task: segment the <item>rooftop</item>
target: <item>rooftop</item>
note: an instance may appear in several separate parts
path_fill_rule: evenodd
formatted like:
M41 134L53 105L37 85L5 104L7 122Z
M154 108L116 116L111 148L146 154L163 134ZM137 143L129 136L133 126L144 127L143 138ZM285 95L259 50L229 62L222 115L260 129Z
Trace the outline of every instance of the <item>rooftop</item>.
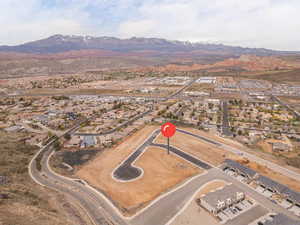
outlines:
M257 173L257 172L235 161L228 159L227 159L223 162L229 166L236 169L245 174L251 177L254 177Z
M211 192L207 193L206 195L202 197L202 199L210 204L210 205L217 206L219 201L224 201L229 198L232 199L236 199L236 194L239 193L243 193L243 191L234 185L232 184L230 184L221 189Z
M92 146L96 144L95 141L94 137L92 136L84 136L83 139L83 143L81 144L88 146Z
M292 190L287 187L281 192L286 195L294 201L296 201L299 205L300 203L300 193Z
M274 215L272 219L269 220L265 220L267 221L262 224L264 225L300 225L300 222L298 221L294 221L296 220L291 219L283 214L277 214L275 215Z
M260 175L257 179L257 181L266 186L270 188L274 189L279 192L282 193L283 193L285 189L289 189L287 187L267 177Z

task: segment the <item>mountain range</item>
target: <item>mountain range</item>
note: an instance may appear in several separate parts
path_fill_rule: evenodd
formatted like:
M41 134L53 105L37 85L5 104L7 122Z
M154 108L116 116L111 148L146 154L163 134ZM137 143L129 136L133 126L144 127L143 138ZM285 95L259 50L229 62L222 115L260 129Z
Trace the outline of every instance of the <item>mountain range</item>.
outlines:
M167 52L171 54L176 52L191 53L195 53L199 52L206 53L217 53L237 55L247 54L264 55L283 54L289 52L277 51L261 48L248 48L228 46L221 44L216 44L196 43L177 41L170 41L165 39L153 38L138 38L134 37L129 39L121 39L113 37L94 37L90 36L60 35L58 34L44 39L30 42L14 46L0 46L0 51L5 52L30 53L33 54L55 54L69 51L88 50L95 50L114 51L122 53L150 51L155 52Z
M121 39L113 37L102 37L63 35L57 34L44 39L30 42L14 46L0 46L0 78L37 75L71 74L92 71L118 69L129 69L149 67L162 67L166 65L178 65L174 69L185 70L191 67L196 70L203 68L212 68L202 65L212 65L215 67L229 67L233 69L262 68L266 68L266 65L273 64L267 68L273 69L278 65L278 68L286 68L287 63L275 60L274 57L295 55L298 52L278 51L261 48L250 48L231 46L220 44L194 43L179 41L173 41L157 38L139 38L135 37L128 39ZM242 55L251 55L261 57L271 57L271 59L250 58L250 61L238 60ZM249 64L260 65L258 66L252 66ZM238 65L243 64L243 67Z

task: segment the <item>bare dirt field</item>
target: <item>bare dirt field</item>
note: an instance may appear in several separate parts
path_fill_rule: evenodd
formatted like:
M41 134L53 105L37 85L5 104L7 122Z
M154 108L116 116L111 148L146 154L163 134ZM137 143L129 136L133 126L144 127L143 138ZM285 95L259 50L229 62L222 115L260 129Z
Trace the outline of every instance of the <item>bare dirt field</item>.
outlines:
M180 158L173 155L167 155L165 150L159 148L151 147L147 148L146 152L136 161L135 165L143 169L145 174L140 178L131 182L119 182L112 178L112 173L115 168L140 145L141 145L154 130L158 128L157 126L147 126L133 135L116 147L102 153L94 160L79 170L77 174L79 177L85 180L95 187L101 190L114 201L114 202L122 211L126 215L131 215L148 204L151 201L162 193L179 184L188 178L202 172L202 171Z
M273 152L272 144L275 143L281 143L286 144L292 146L290 141L287 139L288 140L283 140L269 139L265 139L267 140L263 140L257 143L257 145L261 147L263 151L270 153L274 153ZM283 153L285 154L286 157L287 155L287 153Z
M195 197L192 201L187 207L175 220L172 224L173 225L178 225L195 224L199 224L199 220L201 217L201 224L210 225L215 225L219 224L217 220L211 216L208 212L203 209L198 205L197 206L196 199L197 199L201 197L201 195L206 194L211 191L218 189L216 188L221 188L225 186L227 184L223 181L221 181L215 180L201 187L200 191L197 193Z
M297 157L297 150L294 148L293 147L294 150L290 152L286 153L279 153L285 157L278 157L278 153L277 155L272 152L271 154L270 149L266 149L271 147L269 146L265 146L269 144L263 144L262 146L260 141L256 147L250 146L252 148L248 148L244 146L239 149L242 150L251 154L255 155L259 157L277 164L295 172L300 173L300 169L296 167L298 165L288 164L289 160Z
M225 157L231 154L232 153L226 152L226 151L216 147L213 145L200 140L195 137L185 134L178 132L176 132L174 136L170 139L170 144L186 152L191 154L200 159L204 160L204 161L216 166L220 164L224 161ZM159 135L155 142L158 143L166 144L166 139L161 135ZM183 129L192 132L196 134L203 133L199 131L191 128L185 128Z
M214 84L197 84L197 83L192 85L185 91L212 91L214 88Z
M300 97L296 97L296 96L294 97L290 96L286 97L288 96L284 96L280 97L281 100L288 104L300 104Z
M195 134L198 134L211 139L225 144L238 149L257 156L264 159L285 167L296 172L300 173L300 169L297 168L293 166L287 164L286 160L282 158L276 156L266 151L265 152L260 149L254 148L250 148L234 140L227 138L223 138L216 135L212 133L199 130L191 128L183 128L186 130ZM226 158L233 158L237 157L235 155L228 152L223 152L226 153ZM295 153L298 154L297 152L293 151L285 155L288 157L296 157Z
M197 134L208 138L225 144L229 145L233 147L239 148L244 147L242 144L234 140L232 140L228 138L224 138L216 135L215 133L211 132L207 132L191 128L183 128L186 130L195 134Z
M181 88L183 87L179 85L153 84L149 83L143 79L138 78L136 79L127 80L107 81L95 81L81 84L79 87L80 90L86 90L84 91L91 90L96 90L99 92L109 92L116 93L133 96L149 96L162 97L170 94L176 91ZM139 91L142 89L148 89L149 92L143 92Z

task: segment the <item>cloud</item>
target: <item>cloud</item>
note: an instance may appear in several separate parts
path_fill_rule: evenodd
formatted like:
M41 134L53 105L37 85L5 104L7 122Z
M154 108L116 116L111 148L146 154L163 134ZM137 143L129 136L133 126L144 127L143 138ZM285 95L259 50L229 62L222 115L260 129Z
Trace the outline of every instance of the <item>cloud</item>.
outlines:
M0 25L2 28L0 34L0 44L14 44L46 37L58 33L82 33L88 30L83 25L88 22L88 14L76 7L71 8L65 7L67 8L46 7L38 0L26 0L23 5L19 0L9 0L7 1L1 1L0 4L1 11L0 18Z
M0 24L2 28L0 32L0 44L17 44L46 37L57 33L66 34L105 36L116 36L126 38L134 36L158 37L176 40L184 40L207 42L212 42L253 47L262 47L286 50L300 50L300 34L298 30L300 26L300 0L253 0L249 1L233 0L129 0L27 0L23 2L15 0L0 1Z
M253 0L249 1L227 0L217 1L219 0L191 0L187 1L183 0L176 0L172 1L164 0L157 2L149 2L144 4L137 9L139 12L139 18L130 19L121 23L119 27L119 35L123 37L128 37L133 35L163 37L171 39L198 41L216 42L234 45L239 45L253 47L263 47L286 50L300 50L300 42L299 44L300 33L296 31L300 28L300 18L299 14L300 6L300 2L292 0L288 1L272 0ZM152 25L143 27L142 31L137 27L145 22Z

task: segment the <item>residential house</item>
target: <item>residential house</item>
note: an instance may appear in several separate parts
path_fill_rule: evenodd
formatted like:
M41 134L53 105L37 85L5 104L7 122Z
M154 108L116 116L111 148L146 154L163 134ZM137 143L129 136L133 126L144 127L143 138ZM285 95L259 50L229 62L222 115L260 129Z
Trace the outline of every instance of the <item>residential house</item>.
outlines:
M212 192L210 192L203 196L199 199L200 204L208 211L214 214L215 215L221 211L245 199L245 195L241 189L232 184L226 186L221 189L216 190Z

